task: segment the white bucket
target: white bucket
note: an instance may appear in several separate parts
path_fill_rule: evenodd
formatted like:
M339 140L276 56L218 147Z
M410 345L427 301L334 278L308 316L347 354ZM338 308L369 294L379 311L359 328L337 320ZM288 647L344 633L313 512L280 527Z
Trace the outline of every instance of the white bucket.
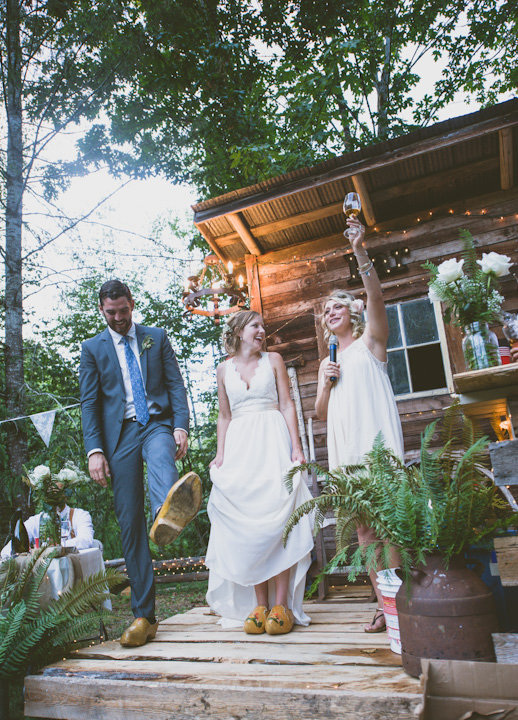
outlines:
M377 573L377 584L383 599L383 608L391 650L397 654L401 654L401 646L398 617L396 606L396 595L402 582L397 576L394 569L383 570Z

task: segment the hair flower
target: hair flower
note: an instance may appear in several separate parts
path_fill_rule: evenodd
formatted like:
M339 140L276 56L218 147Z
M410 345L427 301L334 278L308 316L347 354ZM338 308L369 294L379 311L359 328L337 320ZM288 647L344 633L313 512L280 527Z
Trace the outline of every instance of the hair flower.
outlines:
M351 304L351 309L356 313L360 315L363 313L365 307L364 304L363 300L360 298L356 298Z

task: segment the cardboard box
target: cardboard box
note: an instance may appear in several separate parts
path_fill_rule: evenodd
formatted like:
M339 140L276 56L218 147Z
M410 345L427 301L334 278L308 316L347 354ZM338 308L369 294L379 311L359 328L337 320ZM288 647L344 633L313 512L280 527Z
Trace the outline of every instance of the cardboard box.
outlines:
M422 677L424 700L419 715L419 720L478 720L484 718L495 720L518 720L518 665L487 663L468 661L445 661L422 659Z

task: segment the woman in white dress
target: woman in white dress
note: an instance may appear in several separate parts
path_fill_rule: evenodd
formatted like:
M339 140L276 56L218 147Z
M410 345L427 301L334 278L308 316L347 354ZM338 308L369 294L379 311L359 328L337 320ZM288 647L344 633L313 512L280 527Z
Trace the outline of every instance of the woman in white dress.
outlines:
M217 454L210 466L213 485L208 505L211 530L205 563L210 570L207 600L210 606L221 618L220 623L225 627L243 626L246 633L282 634L291 631L294 623L308 625L310 620L302 608L306 574L310 564L310 554L313 546L312 521L307 515L294 529L283 547L282 532L291 513L311 496L300 474L296 477L291 494L285 487L284 476L293 464L304 462L294 405L290 397L288 376L282 358L278 353L264 352L265 332L261 315L252 311L239 311L227 321L223 340L229 358L218 366L217 373L219 407Z
M326 301L322 323L326 340L333 334L338 340L337 362L331 362L328 356L320 364L316 404L316 411L319 418L327 421L327 433L329 464L330 469L343 465L360 463L364 455L371 450L376 436L381 430L386 445L402 458L404 453L401 423L387 371L387 344L389 332L387 316L382 296L382 289L375 269L362 244L366 231L356 217L349 217L346 224L356 232L350 232L352 249L358 261L359 269L367 295L367 324L362 321L363 302L342 290L334 291ZM378 608L372 622L364 627L365 632L379 632L385 629L382 598L376 582L376 574L373 570L369 575L378 599ZM364 525L357 528L360 545L367 545L377 540L373 531ZM394 554L394 565L399 564Z

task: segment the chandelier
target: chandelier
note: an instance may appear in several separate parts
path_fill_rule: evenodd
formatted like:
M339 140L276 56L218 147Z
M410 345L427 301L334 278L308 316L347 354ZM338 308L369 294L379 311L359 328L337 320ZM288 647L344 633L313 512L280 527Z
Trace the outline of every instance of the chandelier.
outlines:
M191 318L195 314L213 318L216 326L220 325L220 317L233 313L244 308L248 299L247 288L242 274L236 279L233 274L233 265L230 260L226 267L215 254L211 254L204 258L204 266L200 274L189 276L185 282L185 287L182 296L182 300L186 309L182 317ZM202 286L209 266L211 270L212 281L210 286ZM220 299L230 300L228 307L220 307ZM202 298L207 298L213 307L202 306ZM215 279L216 274L220 277Z

